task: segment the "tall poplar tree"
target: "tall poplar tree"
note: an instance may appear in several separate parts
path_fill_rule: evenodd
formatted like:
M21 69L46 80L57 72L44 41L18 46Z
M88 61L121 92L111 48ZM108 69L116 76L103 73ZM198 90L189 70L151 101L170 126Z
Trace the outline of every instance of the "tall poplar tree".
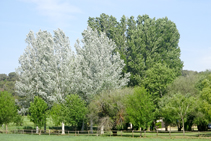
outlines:
M67 38L62 30L58 29L58 30L54 31L54 37L46 31L40 31L35 35L31 30L27 36L26 41L28 45L23 55L19 59L20 66L17 70L17 74L19 75L19 81L16 82L16 91L20 98L19 104L24 108L29 108L29 103L33 100L34 96L39 96L47 103L50 108L54 101L62 101L66 95L70 93L72 87L71 82L74 80L72 79L73 73L73 54L71 53L68 36Z
M125 65L123 60L120 59L120 53L116 52L113 51L117 48L116 47L115 43L106 36L106 33L102 32L99 37L97 30L93 30L89 27L82 33L83 37L83 38L82 42L83 46L81 46L79 40L75 45L75 46L77 53L77 62L78 66L76 66L78 75L76 76L82 76L80 80L78 80L78 93L82 94L82 97L86 98L85 99L85 100L89 100L93 95L98 94L104 90L117 89L126 86L129 80L129 73L124 73L126 74L122 75L122 70Z
M173 69L176 75L177 76L181 74L181 70L183 66L183 62L180 59L180 49L178 45L180 35L177 29L175 24L166 17L157 19L153 18L152 20L148 15L138 16L136 21L133 16L127 18L123 15L119 23L113 16L109 16L103 13L99 17L93 18L89 18L88 25L93 29L97 29L97 31L106 32L107 37L115 42L117 46L116 53L117 51L120 53L121 59L124 59L126 65L122 72L130 72L131 75L130 78L129 86L133 86L142 84L143 80L146 76L146 70L152 68L156 63L160 63L165 64L171 69ZM110 29L112 30L108 30L108 26Z

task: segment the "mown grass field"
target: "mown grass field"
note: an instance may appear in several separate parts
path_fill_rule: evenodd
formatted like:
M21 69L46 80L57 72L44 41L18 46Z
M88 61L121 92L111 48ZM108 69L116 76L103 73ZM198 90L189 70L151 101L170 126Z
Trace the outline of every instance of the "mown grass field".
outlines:
M36 135L18 134L0 134L0 140L3 141L41 141L80 141L84 140L89 141L123 141L121 140L128 141L139 141L137 140L146 141L170 141L168 140L177 141L206 141L211 140L211 138L195 138L185 137L181 138L177 137L170 138L166 137L150 137L144 138L135 137L137 138L129 137L118 137L100 136L68 136L66 135L62 136L52 135Z
M142 138L139 137L140 133L136 132L132 133L133 132L124 132L118 131L118 136L114 137L115 136L110 136L111 132L109 132L103 135L99 136L98 137L96 132L93 134L89 134L89 136L87 132L79 132L79 136L77 132L69 132L69 136L67 132L66 131L66 135L60 135L61 131L58 135L58 131L50 130L51 134L52 135L48 135L49 133L49 127L50 127L54 126L53 122L49 119L47 119L47 130L45 134L39 135L35 134L35 130L32 135L30 131L35 129L29 129L29 132L27 133L22 134L22 132L14 133L15 130L21 130L27 127L31 127L34 128L34 124L26 117L24 117L23 126L15 126L13 123L9 124L8 128L9 130L9 134L1 133L0 134L0 141L25 141L23 140L32 141L68 141L74 140L78 141L83 140L91 141L96 140L96 141L100 140L104 141L111 141L115 140L116 141L120 140L131 141L135 140L152 141L165 141L169 140L180 141L194 141L211 140L211 131L205 132L186 132L184 137L182 132L172 132L170 137L170 133L158 133L158 137L156 132L144 133L142 133ZM4 132L5 131L5 127L0 127L0 132ZM76 134L77 136L74 135Z

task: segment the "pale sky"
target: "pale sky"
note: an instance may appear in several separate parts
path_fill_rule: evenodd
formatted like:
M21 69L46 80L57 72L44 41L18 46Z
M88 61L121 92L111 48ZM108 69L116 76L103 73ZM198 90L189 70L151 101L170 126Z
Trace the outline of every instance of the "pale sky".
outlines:
M52 33L52 31L58 28L62 29L70 39L72 50L74 50L74 44L76 40L82 38L81 34L87 27L87 21L89 17L98 17L103 13L116 17L118 22L123 15L127 17L134 16L136 20L138 15L148 14L150 18L157 18L155 19L166 17L175 23L180 34L180 38L179 45L181 49L181 59L184 63L184 70L204 71L207 69L211 69L211 25L211 0L0 0L0 74L3 73L7 74L14 71L19 66L18 59L23 53L26 46L25 39L30 30L34 31L34 34L40 30L46 30Z

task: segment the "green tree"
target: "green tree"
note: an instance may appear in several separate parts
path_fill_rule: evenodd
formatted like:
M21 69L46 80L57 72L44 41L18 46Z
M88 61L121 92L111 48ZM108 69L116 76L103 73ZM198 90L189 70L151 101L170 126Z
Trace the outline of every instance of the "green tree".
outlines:
M175 113L178 118L179 118L178 120L182 119L183 135L185 135L185 131L184 126L185 120L186 120L189 113L195 110L196 106L196 98L192 96L190 95L192 94L188 94L184 95L180 93L175 93L177 94L172 94L170 97L166 96L165 96L161 99L168 99L165 102L164 107L161 107L161 109L165 109L167 111L171 111L171 113Z
M8 80L10 81L14 81L18 80L18 75L14 72L10 72L8 75Z
M47 114L47 110L48 106L46 102L41 98L37 96L36 97L35 95L34 100L33 102L30 102L29 113L30 111L30 117L29 115L30 121L31 121L37 126L40 128L40 134L41 132L41 127L44 126L45 122L46 123Z
M165 64L158 63L154 65L153 66L153 67L147 70L145 74L146 74L146 76L143 80L142 86L143 84L144 86L148 92L148 93L152 95L152 98L157 107L157 105L159 98L162 98L166 93L166 89L168 85L172 83L172 82L176 77L175 71L166 66Z
M50 114L54 124L57 126L61 124L64 120L64 111L62 109L62 104L56 103L54 103L51 109Z
M5 124L6 126L6 134L7 132L7 127L8 123L13 122L15 117L16 117L17 113L17 108L15 104L15 100L13 96L8 92L7 91L3 91L1 92L0 93L0 124Z
M75 94L70 94L72 95L68 95L65 100L64 105L65 106L64 109L65 116L64 119L67 124L70 124L75 125L79 123L79 121L84 120L85 116L87 112L87 107L86 109L85 101L79 97L79 96Z
M154 64L159 63L166 64L169 68L174 70L175 75L178 76L181 74L181 70L183 66L183 62L180 59L180 49L178 45L179 40L180 36L175 24L166 17L162 18L156 20L155 18L151 19L148 15L138 16L136 21L133 16L129 17L128 19L123 15L119 23L113 16L109 16L103 13L99 17L93 18L89 18L88 24L92 29L96 29L100 34L100 31L106 32L106 35L116 43L117 47L115 51L120 53L121 58L125 61L126 66L124 67L123 72L130 72L131 75L130 78L129 86L133 86L138 85L142 83L142 79L146 76L145 75L146 70L150 69Z
M104 91L100 94L95 96L94 98L88 106L89 111L88 116L88 118L92 119L98 126L101 130L102 132L100 133L103 133L104 130L117 129L123 129L127 121L126 114L126 102L127 95L131 95L133 93L133 89L129 88L124 88L122 89L110 90ZM92 122L89 124L93 124Z
M176 93L180 93L185 96L186 94L190 94L190 95L195 97L199 97L199 91L196 86L197 84L198 86L198 81L202 78L199 75L194 72L189 71L189 72L184 75L185 76L180 76L175 79L169 86L168 84L167 91L167 95L175 94ZM195 118L200 114L195 111L192 112L189 112L188 114L183 129L184 127L186 131L187 130L191 131L193 129L191 128L194 123ZM181 130L182 126L182 124L181 123L178 127L178 130ZM199 105L198 103L197 105Z
M146 129L152 122L154 118L154 114L155 106L152 100L152 99L151 95L148 94L145 88L141 87L136 87L135 89L134 87L134 92L133 94L128 96L126 111L129 119L132 124L139 127L141 131L141 127L143 129Z
M197 86L200 91L200 95L199 100L197 112L195 111L196 115L197 113L195 120L193 121L197 124L199 132L200 131L204 131L208 130L207 126L208 124L211 120L211 88L211 76L210 72L205 72L201 74L202 76L201 81L200 79L197 85Z
M60 125L58 124L62 123L62 134L65 134L64 124L78 125L80 121L85 119L85 114L86 116L87 110L86 105L84 100L79 97L79 96L75 94L71 94L66 97L63 103L55 103L52 108L51 111L51 115L53 120L56 125Z
M161 98L159 101L158 105L159 109L159 113L158 114L160 118L162 118L165 123L165 129L167 132L168 128L167 128L170 124L170 129L171 131L171 126L174 125L179 124L175 121L178 121L179 117L178 117L177 113L176 113L168 107L168 102L170 98L169 96L163 96L166 98Z
M3 81L7 79L9 77L5 74L0 74L0 81Z

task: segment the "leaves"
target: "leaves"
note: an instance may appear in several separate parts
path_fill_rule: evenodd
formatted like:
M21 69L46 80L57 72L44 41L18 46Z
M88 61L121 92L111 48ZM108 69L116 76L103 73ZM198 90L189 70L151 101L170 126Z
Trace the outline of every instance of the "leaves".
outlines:
M15 104L15 100L11 94L12 93L10 93L6 91L2 91L2 93L0 90L0 124L7 124L13 121L15 116L19 113L17 113L17 108Z
M133 94L128 96L126 111L127 111L127 114L131 123L136 126L141 127L145 129L152 122L154 118L154 114L153 112L155 108L155 106L152 101L151 97L143 87L136 87L135 89L134 87L134 92Z
M31 121L40 128L46 123L47 113L47 109L48 107L46 102L41 98L37 96L34 97L34 102L30 102L29 113L30 111L30 117L29 115L30 121Z

